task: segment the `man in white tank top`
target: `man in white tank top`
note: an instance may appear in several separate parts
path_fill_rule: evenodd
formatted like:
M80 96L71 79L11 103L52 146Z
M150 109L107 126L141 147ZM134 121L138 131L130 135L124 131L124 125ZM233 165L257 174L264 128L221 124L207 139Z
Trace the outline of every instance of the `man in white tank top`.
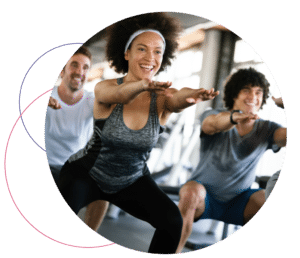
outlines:
M91 64L91 54L87 48L83 46L77 50L64 67L61 73L61 82L59 86L54 87L49 102L46 116L45 133L45 138L47 157L52 174L56 183L58 182L59 174L62 167L68 158L86 145L92 134L93 130L93 114L94 94L85 90L84 87ZM94 230L97 231L104 217L109 203L105 201L98 201L88 205L85 216L85 223Z

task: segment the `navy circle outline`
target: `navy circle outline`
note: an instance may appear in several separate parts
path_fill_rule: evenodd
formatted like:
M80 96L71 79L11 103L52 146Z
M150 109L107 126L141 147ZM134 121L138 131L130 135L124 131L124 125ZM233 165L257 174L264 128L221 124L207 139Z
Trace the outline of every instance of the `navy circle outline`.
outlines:
M49 50L43 54L37 59L36 60L30 67L26 73L23 80L20 88L19 99L19 111L22 123L26 131L29 136L38 147L44 151L47 151L41 147L32 137L28 131L23 120L22 115L20 100L21 100L21 93L23 85L27 75L31 69L35 64L38 60L51 51L52 51L58 48L70 45L73 45L78 44L83 45L83 43L69 43L61 45L60 45Z

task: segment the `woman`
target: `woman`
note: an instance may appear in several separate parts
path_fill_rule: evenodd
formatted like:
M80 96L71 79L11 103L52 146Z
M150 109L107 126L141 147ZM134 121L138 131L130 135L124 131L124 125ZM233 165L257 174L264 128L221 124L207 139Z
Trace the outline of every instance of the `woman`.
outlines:
M180 31L177 21L163 13L152 13L129 18L115 24L108 29L108 36L106 54L108 59L117 72L127 74L122 78L103 81L96 85L95 90L94 119L95 119L94 134L91 140L83 150L70 157L61 172L61 183L60 190L65 199L75 213L90 202L100 199L109 201L128 213L151 224L156 230L149 248L149 253L175 253L181 235L182 219L177 206L163 193L152 179L146 164L147 157L157 141L160 133L169 116L173 112L178 112L187 107L204 100L212 99L219 93L212 90L182 88L180 91L170 88L171 82L156 82L152 80L153 76L164 70L170 64L177 46L176 40Z

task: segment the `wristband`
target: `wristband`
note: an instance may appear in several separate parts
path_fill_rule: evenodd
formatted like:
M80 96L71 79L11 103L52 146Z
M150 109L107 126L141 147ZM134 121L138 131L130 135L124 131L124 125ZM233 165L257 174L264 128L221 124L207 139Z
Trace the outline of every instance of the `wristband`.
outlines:
M233 121L232 115L234 115L232 114L236 112L239 113L243 113L239 110L232 110L231 113L230 118L230 122L235 125L238 124L237 122Z

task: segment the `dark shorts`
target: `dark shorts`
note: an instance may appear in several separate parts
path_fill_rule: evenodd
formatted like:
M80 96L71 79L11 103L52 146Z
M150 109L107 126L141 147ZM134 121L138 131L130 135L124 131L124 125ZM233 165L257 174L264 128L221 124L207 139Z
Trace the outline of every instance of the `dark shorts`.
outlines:
M245 208L248 202L251 195L257 191L262 190L261 188L257 189L251 189L249 188L231 200L227 202L222 202L218 201L211 196L207 190L205 201L205 210L203 214L198 218L193 221L195 222L201 219L213 219L225 222L225 223L239 225L244 225L244 216L243 216ZM200 183L199 181L196 182Z

